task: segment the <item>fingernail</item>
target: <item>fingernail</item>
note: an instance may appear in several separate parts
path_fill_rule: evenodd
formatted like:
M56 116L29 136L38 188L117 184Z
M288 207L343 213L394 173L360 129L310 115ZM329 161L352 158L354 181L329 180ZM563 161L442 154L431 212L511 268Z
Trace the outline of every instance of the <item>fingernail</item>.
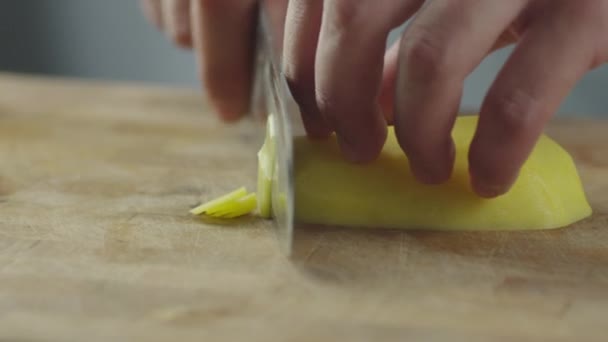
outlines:
M411 163L410 168L413 174L417 180L424 184L430 185L434 185L440 183L441 181L434 173L430 168L426 166L419 163Z
M355 147L342 136L338 135L337 139L338 143L339 146L345 158L350 161L356 163L361 163L365 162L365 161Z
M469 175L472 188L475 193L482 197L487 198L495 198L501 196L505 194L509 191L516 181L519 175L519 171L515 173L515 175L510 178L499 181L495 180L495 177L485 177L476 173L473 169L469 169Z
M494 198L504 194L506 190L505 186L491 183L492 182L487 182L481 179L476 178L472 178L472 185L473 189L479 196L487 198Z
M450 179L452 172L456 153L455 146L451 138L449 139L445 145L445 151L441 154L445 157L436 161L432 164L423 161L413 162L410 163L410 167L412 172L417 179L424 184L433 185L442 184Z
M360 138L351 140L340 135L337 138L341 151L345 158L354 163L366 163L374 161L380 154L386 140L387 132L385 126L384 133L380 132L376 134L371 135L364 139Z

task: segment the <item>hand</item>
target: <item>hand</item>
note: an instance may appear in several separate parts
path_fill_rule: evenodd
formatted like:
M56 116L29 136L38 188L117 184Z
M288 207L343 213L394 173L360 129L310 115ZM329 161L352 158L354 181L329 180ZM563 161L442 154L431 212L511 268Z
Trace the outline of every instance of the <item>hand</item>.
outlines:
M570 90L586 71L608 60L608 0L518 0L500 1L478 0L359 0L289 0L284 46L284 67L295 96L303 111L303 120L310 136L322 137L335 130L343 153L354 162L367 162L377 157L386 139L387 124L394 124L399 143L411 162L411 170L420 181L431 184L443 183L451 176L454 160L454 145L450 135L460 102L464 79L492 50L516 42L516 48L490 88L481 107L479 123L468 155L473 189L482 197L496 197L509 190L547 122ZM390 31L410 18L416 15L397 44L385 52L386 39Z
M144 11L149 19L160 29L164 31L178 46L195 49L200 78L205 87L209 101L221 118L227 121L234 121L245 115L249 108L252 72L252 61L254 49L255 11L256 0L141 0Z

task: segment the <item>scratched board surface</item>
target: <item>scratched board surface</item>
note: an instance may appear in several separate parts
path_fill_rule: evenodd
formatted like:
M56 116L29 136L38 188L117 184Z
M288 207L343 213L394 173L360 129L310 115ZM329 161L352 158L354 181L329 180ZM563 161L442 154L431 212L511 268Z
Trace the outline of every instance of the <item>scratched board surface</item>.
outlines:
M0 87L0 340L120 341L204 340L297 341L324 340L470 340L604 340L608 309L608 121L555 121L548 132L574 155L595 213L591 218L566 229L545 232L491 233L436 233L352 230L300 226L294 260L282 258L269 222L248 218L222 225L191 218L186 211L202 197L210 198L242 185L255 186L256 152L259 139L251 123L223 126L209 112L199 94L193 91L52 79L29 78L2 73Z

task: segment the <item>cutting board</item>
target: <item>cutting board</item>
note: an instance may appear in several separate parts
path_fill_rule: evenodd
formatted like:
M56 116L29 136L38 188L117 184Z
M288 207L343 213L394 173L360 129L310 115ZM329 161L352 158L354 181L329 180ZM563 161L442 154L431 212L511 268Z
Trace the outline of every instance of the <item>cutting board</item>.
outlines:
M569 150L575 158L594 212L592 217L565 229L537 232L444 233L338 229L326 227L300 227L296 255L291 261L281 255L269 221L250 218L222 224L190 217L187 210L201 199L209 199L245 184L254 189L258 136L251 122L225 126L213 116L197 91L0 74L0 340L115 341L218 341L413 340L448 341L605 340L608 311L608 121L556 119L547 132Z

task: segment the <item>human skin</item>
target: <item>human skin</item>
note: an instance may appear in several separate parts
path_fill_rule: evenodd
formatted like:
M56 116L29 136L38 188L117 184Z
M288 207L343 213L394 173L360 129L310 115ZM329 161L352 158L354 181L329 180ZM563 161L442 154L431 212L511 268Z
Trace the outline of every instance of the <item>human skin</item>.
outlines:
M496 49L514 43L515 49L490 87L482 103L478 125L468 155L471 184L477 195L490 198L500 196L509 190L547 123L578 80L587 72L608 60L608 0L426 0L273 0L278 7L287 5L283 56L284 70L296 99L302 110L304 123L310 138L323 138L335 131L344 156L353 162L364 163L374 160L379 154L386 139L387 125L394 125L399 144L410 161L412 172L421 183L442 184L450 178L454 162L454 145L450 134L459 106L464 80L487 55ZM253 49L252 39L255 26L255 0L142 0L149 18L179 45L195 48L201 77L211 103L222 118L228 121L238 120L247 110L250 96ZM385 46L389 31L412 19L399 41L386 52Z

